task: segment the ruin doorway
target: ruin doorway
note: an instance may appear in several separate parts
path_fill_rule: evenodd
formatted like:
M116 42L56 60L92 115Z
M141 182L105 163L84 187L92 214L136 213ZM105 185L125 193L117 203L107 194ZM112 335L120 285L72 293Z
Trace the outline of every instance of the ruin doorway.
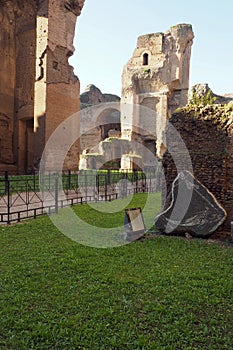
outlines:
M113 108L108 108L99 114L97 121L101 130L101 141L105 140L107 138L115 135L115 137L120 137L121 131L120 112L117 110Z
M23 174L25 173L29 174L33 173L34 169L34 120L35 119L32 118L25 120L20 120L19 123L18 135L19 139L19 144L20 146L18 152L18 156L19 164L22 164L21 165L18 170L18 172Z

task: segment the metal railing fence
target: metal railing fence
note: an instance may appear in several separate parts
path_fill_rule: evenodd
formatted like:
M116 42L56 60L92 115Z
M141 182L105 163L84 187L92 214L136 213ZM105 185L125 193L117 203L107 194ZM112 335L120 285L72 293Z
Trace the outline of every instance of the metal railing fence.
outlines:
M156 170L152 169L148 169L145 171L121 171L117 170L95 171L67 171L60 174L52 173L48 173L42 176L38 174L19 176L11 176L6 172L0 175L0 223L5 224L9 224L13 222L19 222L24 219L38 216L47 213L57 213L59 208L71 205L102 201L109 201L120 198L123 198L131 194L147 192L155 192L160 190L160 179Z

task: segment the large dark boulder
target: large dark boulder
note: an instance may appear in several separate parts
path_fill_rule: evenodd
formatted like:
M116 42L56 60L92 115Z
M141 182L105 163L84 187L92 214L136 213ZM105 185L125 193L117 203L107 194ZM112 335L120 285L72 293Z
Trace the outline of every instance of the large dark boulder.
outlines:
M226 212L211 192L203 185L188 171L183 171L178 174L172 185L172 189L168 199L167 198L167 203L169 203L161 213L156 216L155 221L155 225L158 230L166 234L184 234L188 233L195 237L208 237L222 224L226 217Z

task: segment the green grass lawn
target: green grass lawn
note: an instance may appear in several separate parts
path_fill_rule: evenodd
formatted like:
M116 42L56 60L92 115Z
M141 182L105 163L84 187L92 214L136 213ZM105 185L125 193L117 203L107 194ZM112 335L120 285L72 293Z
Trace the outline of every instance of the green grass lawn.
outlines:
M233 259L232 246L206 242L202 240L157 236L122 246L104 249L85 246L71 240L59 232L47 216L14 226L0 227L0 259L1 265L0 304L0 350L56 349L63 350L109 350L113 349L126 350L146 349L183 350L207 349L212 350L231 349L233 342L233 325L232 321L233 303L232 295L233 287L232 277ZM80 206L73 208L83 220L87 217L90 224L97 224L101 226L101 217L104 227L121 225L123 211L114 214L114 202L111 206L112 214L103 214L103 204L97 202L96 207ZM130 201L130 206L144 206L146 195L137 195ZM150 215L149 210L145 213L145 222L150 226Z
M107 202L101 202L89 204L79 205L72 208L65 208L59 211L59 215L53 215L51 218L58 228L69 237L79 243L94 247L113 247L120 246L125 243L123 236L124 230L124 209L127 207L132 208L137 207L141 207L145 224L148 229L152 227L154 223L154 218L161 206L161 198L160 193L148 193L143 194L131 195L126 198Z

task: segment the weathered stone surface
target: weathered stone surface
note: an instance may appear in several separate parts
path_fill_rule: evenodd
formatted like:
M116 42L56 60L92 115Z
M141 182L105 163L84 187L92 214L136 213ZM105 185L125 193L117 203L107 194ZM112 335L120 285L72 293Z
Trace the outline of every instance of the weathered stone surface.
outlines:
M125 232L124 239L129 242L132 242L136 240L140 239L145 235L146 229L142 214L141 208L134 208L130 209L126 209L125 211L124 224Z
M97 144L96 148L88 150L89 151L84 151L82 155L80 155L80 160L79 169L92 169L104 167L105 168L113 168L115 169L120 168L120 160L123 154L128 153L131 148L130 142L127 140L122 140L117 137L110 137L112 138L107 138Z
M188 233L195 237L208 237L222 224L226 217L226 212L211 192L187 171L180 172L172 184L171 197L171 203L165 210L156 217L155 224L158 229L167 234L183 234Z
M80 95L81 106L82 112L80 116L80 144L81 152L85 154L88 153L97 153L98 143L105 140L105 139L114 135L114 137L121 137L120 112L120 108L119 100L120 102L120 97L116 95L102 93L101 90L94 85L92 83L86 87L85 92ZM96 107L92 109L88 109L87 107L92 107L94 106ZM81 163L83 164L83 160Z
M197 84L191 87L188 98L189 102L192 101L193 97L193 94L200 98L207 95L209 93L211 98L213 98L212 102L215 104L226 104L232 101L233 101L233 96L232 94L218 95L213 92L207 83L203 83L205 84Z
M49 0L1 0L0 5L0 23L1 27L0 46L0 123L5 124L0 134L1 145L0 164L6 169L12 170L12 165L19 173L24 173L33 169L37 168L46 142L56 127L69 116L79 110L79 80L73 73L73 68L68 64L68 59L74 52L73 42L76 20L84 4L84 0L59 0L55 1ZM72 150L69 158L70 166L74 166L74 158L77 167L77 155L72 159ZM79 150L78 143L74 146L76 154Z
M141 135L142 142L146 144L156 140L157 146L157 153L160 157L165 149L163 145L165 142L164 133L168 119L177 107L184 106L187 102L187 96L189 85L189 71L191 48L194 36L191 25L187 24L179 24L172 27L165 33L156 33L144 35L139 37L137 42L137 46L132 57L124 68L122 76L122 97L121 102L122 106L121 110L122 138L131 140L136 135ZM139 116L136 110L137 105L144 106L149 108L154 111L154 116L150 118L149 126L143 112ZM138 126L145 132L142 136ZM128 108L130 104L133 108Z
M89 84L85 89L85 91L80 95L81 109L95 105L101 103L114 102L118 102L120 101L120 97L116 95L112 94L110 94L102 93L100 89L93 84Z

